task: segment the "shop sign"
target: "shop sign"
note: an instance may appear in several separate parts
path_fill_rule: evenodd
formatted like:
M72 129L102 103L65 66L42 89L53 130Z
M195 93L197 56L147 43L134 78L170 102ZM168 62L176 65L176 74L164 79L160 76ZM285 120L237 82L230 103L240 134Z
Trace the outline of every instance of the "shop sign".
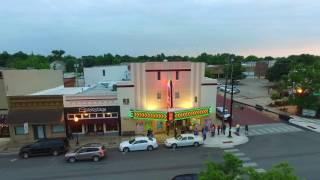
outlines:
M24 125L24 134L28 134L28 122L25 122Z
M99 112L105 112L108 110L106 108L102 107L89 107L87 108L79 108L79 112L82 113Z

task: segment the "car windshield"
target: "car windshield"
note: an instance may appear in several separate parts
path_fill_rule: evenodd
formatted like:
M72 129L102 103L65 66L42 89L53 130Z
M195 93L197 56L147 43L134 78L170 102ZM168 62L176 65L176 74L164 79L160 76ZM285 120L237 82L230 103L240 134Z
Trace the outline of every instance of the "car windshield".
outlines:
M133 144L131 143L135 142L135 139L132 139L128 141L130 142L128 143Z
M73 152L75 153L78 152L81 148L82 147L80 147L76 148Z
M182 136L180 134L179 136L175 138L178 140L181 140L182 138Z

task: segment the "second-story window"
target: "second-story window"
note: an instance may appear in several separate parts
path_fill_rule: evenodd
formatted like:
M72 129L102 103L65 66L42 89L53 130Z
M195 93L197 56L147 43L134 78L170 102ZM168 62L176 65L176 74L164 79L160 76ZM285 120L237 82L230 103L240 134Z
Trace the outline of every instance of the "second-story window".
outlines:
M123 104L125 105L129 105L129 99L127 98L125 99L123 99Z
M160 100L161 98L161 93L159 91L157 94L157 99Z
M161 74L159 70L157 73L157 80L161 80Z
M175 98L178 99L180 98L180 96L179 92L175 92Z
M176 71L176 80L179 80L179 71Z
M105 70L102 70L102 73L104 77L105 75Z

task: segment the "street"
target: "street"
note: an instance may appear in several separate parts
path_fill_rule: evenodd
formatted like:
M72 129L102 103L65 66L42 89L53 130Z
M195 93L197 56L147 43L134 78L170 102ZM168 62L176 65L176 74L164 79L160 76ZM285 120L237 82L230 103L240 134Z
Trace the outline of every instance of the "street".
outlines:
M208 148L202 147L196 148L192 147L186 148L178 148L177 150L167 149L160 145L160 148L151 152L132 152L125 154L113 149L108 151L108 158L96 163L90 161L71 164L65 162L63 156L55 157L37 157L24 160L13 155L9 156L0 156L0 167L2 176L12 180L19 179L102 179L109 179L113 180L128 179L137 179L141 180L146 179L163 180L172 178L175 175L183 173L196 173L203 169L206 161L210 159L221 163L224 150L216 148ZM269 134L249 137L250 139L248 143L235 147L230 151L237 151L236 155L243 160L246 165L253 165L257 168L268 169L276 163L287 161L295 168L299 176L309 179L317 179L319 170L318 162L320 162L320 135L314 132L302 131L289 132L280 134Z
M320 168L319 164L320 160L320 134L315 132L307 131L301 131L299 132L295 132L283 134L276 134L259 136L251 137L249 143L242 145L237 147L240 151L244 153L253 161L257 163L260 168L269 169L275 164L286 161L293 167L295 168L297 174L301 177L312 180L319 179L319 174Z
M18 158L15 156L6 156L0 157L0 162L1 176L11 180L20 179L72 179L107 179L114 180L133 179L141 180L156 179L154 180L170 179L177 174L186 173L197 173L203 168L206 161L209 160L222 161L222 155L223 151L220 149L206 148L202 147L196 148L192 147L188 148L179 148L175 150L160 147L159 149L151 152L131 152L126 154L122 153L115 149L108 151L108 158L96 163L91 161L83 162L77 162L73 164L67 163L64 161L63 156L55 157L38 157L27 159L27 160Z

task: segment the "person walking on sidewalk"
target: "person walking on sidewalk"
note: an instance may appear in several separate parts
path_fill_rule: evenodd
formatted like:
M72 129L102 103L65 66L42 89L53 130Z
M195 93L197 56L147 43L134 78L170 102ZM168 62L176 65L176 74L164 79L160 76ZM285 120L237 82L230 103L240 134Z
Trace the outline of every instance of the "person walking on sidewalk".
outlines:
M223 123L222 129L223 135L225 135L226 127L227 126Z
M248 136L249 130L247 123L245 126L245 135Z
M215 135L215 125L213 123L211 130L211 136L214 137Z
M203 141L207 140L206 139L206 129L204 127L202 130Z
M218 133L217 131L218 135L220 135L220 131L221 127L219 124L217 129Z

